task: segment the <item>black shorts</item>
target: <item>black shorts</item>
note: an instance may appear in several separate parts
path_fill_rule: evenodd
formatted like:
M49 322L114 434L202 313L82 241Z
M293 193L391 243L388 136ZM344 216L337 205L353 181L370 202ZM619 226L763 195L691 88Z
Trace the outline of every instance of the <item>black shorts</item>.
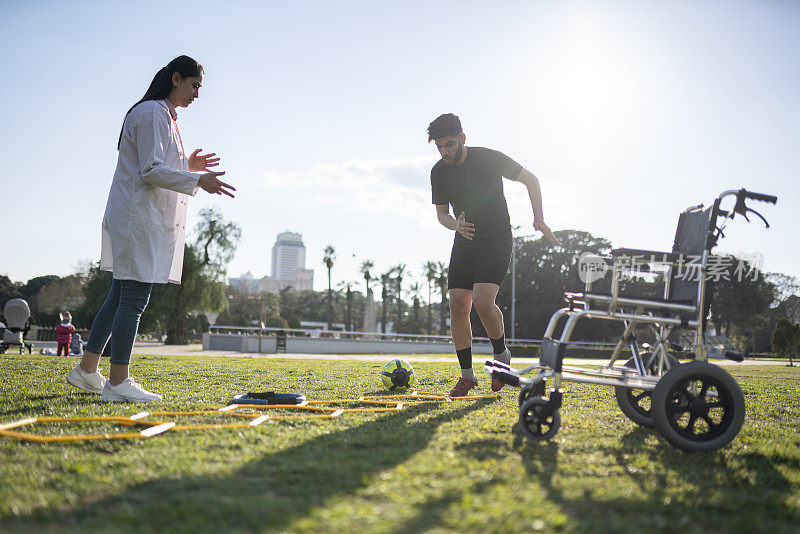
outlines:
M492 240L485 242L454 243L449 264L448 289L472 289L475 283L492 283L501 285L507 273L511 258L512 246L511 237Z

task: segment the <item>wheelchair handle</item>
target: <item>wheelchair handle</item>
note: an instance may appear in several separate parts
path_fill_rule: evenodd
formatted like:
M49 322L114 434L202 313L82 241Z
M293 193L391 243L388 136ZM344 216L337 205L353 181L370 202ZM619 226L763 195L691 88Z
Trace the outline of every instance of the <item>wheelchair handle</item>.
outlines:
M749 223L748 213L751 213L759 217L764 223L766 228L770 227L766 219L758 212L747 207L745 203L745 199L750 198L750 199L768 202L775 204L777 200L776 196L750 192L743 188L736 193L736 203L730 218L733 218L734 214L741 214Z
M777 202L777 197L773 195L761 194L763 193L750 192L744 189L739 190L739 194L747 198L759 201L768 202L774 204Z

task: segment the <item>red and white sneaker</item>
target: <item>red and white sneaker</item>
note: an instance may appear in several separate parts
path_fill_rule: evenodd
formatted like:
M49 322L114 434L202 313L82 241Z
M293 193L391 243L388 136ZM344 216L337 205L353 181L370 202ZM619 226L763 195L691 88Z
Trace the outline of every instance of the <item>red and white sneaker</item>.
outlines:
M495 354L494 357L495 360L500 361L506 364L510 364L511 354L507 347L504 352L500 354ZM494 378L492 378L491 388L493 392L498 392L506 384Z
M462 397L468 395L469 391L474 388L477 387L478 383L477 381L462 377L458 381L455 386L451 389L450 394L451 397Z

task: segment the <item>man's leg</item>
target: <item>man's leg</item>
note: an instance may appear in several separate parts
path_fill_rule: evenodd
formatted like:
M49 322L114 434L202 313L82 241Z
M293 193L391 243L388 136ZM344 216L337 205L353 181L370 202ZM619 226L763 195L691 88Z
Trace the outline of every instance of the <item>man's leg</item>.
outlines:
M510 364L510 353L505 346L504 326L502 313L495 301L499 289L499 285L492 283L479 283L474 286L473 291L475 306L481 319L481 321L489 337L493 347L494 359ZM492 383L492 390L496 392L503 388L503 383L493 378Z
M476 283L473 288L473 294L474 304L483 325L490 339L494 340L504 337L504 326L502 313L495 301L500 286L493 283Z
M472 343L472 338L470 318L470 312L472 305L472 291L465 289L450 289L448 293L451 317L451 332L454 344L457 351L462 349L471 347Z
M465 396L469 390L477 386L477 381L472 364L472 357L471 350L472 340L471 325L469 316L472 305L472 290L454 288L449 290L449 294L451 318L451 333L461 369L461 378L456 385L450 392L451 396Z

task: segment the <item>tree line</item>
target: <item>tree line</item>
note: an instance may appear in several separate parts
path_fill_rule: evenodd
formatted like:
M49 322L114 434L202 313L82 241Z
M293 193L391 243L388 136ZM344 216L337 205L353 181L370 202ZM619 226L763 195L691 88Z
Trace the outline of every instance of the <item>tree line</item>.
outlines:
M442 261L427 261L415 268L400 262L380 273L370 259L363 260L360 270L362 279L332 284L337 259L334 246L327 246L322 260L327 272L328 289L322 292L287 289L277 294L243 294L224 284L226 270L242 234L237 224L223 219L215 210L202 210L193 241L185 249L182 285L157 285L140 324L140 332L165 334L167 343L185 343L191 335L209 328L205 312L220 312L215 323L234 326L260 324L279 327L299 328L302 320L343 324L347 331L362 331L368 294L375 300L376 319L384 333L389 322L398 333L447 335L448 302L447 297L447 265ZM556 247L542 239L528 237L515 239L516 279L516 309L514 329L517 339L540 339L553 312L564 306L564 292L584 290L578 271L578 258L585 252L608 254L612 246L608 240L577 229L554 232L563 245ZM718 332L733 340L740 348L759 352L772 350L773 338L780 317L798 317L797 305L800 283L789 275L759 273L745 262L745 271L755 273L742 279L734 270L744 261L729 255L726 270L707 288L712 298L710 317ZM74 324L87 328L105 298L112 276L94 264L80 273L63 278L52 275L33 278L24 284L15 284L0 275L0 304L17 295L35 303L43 290L67 279L80 287L85 301L72 311ZM611 321L587 320L579 322L573 340L616 341L622 325ZM663 280L640 273L620 280L620 293L657 298L663 290ZM511 328L511 283L507 276L496 300L504 315L507 337ZM37 324L48 326L57 324L57 311L46 313L32 306ZM475 336L486 336L475 311L471 319ZM609 291L610 276L596 282L593 291Z
M307 320L346 324L346 330L358 330L363 318L365 296L374 286L383 331L388 321L394 322L396 333L447 334L446 321L449 316L447 297L447 268L444 262L427 261L418 267L418 276L411 275L408 266L402 263L376 274L374 263L367 259L361 265L362 281L344 282L335 287L331 283L336 258L334 246L328 245L322 261L327 270L328 286L327 291L291 297L291 290L283 292L273 300L276 316L288 320L304 314ZM706 286L707 296L711 301L709 316L717 333L727 337L742 350L764 352L773 350L773 335L781 317L800 318L800 282L794 277L782 274L761 272L745 259L724 255L718 257L718 266ZM586 252L607 256L611 249L610 241L581 230L563 230L554 233L563 244L556 248L543 239L519 238L515 240L516 281L514 298L516 305L514 331L517 339L540 339L554 311L565 306L564 293L582 291L585 287L579 276L579 257ZM641 271L620 279L620 294L650 298L663 297L664 277ZM617 341L622 330L620 322L596 319L579 322L572 339L592 341ZM507 277L498 294L497 303L504 315L507 337L511 329L512 285ZM593 292L610 292L611 276L594 283ZM471 318L474 336L487 336L474 310ZM644 341L653 335L644 327L638 334ZM297 301L304 301L306 305L297 307Z
M202 311L222 310L226 306L225 289L225 277L227 265L232 258L241 236L241 230L235 222L225 221L220 212L212 208L205 208L199 212L199 220L194 230L195 240L186 244L184 250L182 284L155 284L149 303L141 318L139 332L146 334L157 334L169 344L186 344L191 334L208 328L208 322ZM70 309L74 326L78 328L90 329L92 320L106 298L111 284L111 272L101 270L98 263L84 267L79 273L63 278L53 275L36 277L23 284L14 284L6 277L0 275L0 306L9 299L17 297L25 298L31 307L33 323L44 328L58 325L60 309L43 307L42 295L52 287L62 287L66 279L79 284L79 291L82 295L81 302ZM74 283L72 291L66 298L68 303L74 295Z

